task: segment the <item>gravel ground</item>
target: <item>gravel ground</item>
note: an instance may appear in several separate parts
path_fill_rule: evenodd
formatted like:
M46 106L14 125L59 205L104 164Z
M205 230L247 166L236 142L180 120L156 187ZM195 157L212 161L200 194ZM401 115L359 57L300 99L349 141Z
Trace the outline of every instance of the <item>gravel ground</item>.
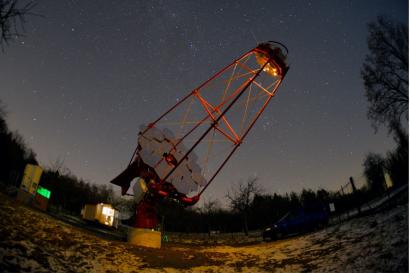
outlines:
M332 226L318 232L274 242L266 242L244 245L210 245L188 240L184 243L165 243L161 249L152 249L133 246L124 242L106 239L91 232L56 219L48 215L17 204L7 196L0 194L0 272L408 272L408 202L393 207L368 216L352 219L339 225Z

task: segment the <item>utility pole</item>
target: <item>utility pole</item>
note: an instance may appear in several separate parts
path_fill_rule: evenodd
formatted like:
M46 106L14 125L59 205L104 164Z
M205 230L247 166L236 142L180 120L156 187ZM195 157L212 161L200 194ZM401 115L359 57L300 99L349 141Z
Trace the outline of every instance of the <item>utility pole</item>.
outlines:
M354 201L355 205L356 204L358 211L359 215L361 212L361 207L359 202L357 193L357 189L355 185L353 177L350 177L349 179L352 189Z
M350 177L349 179L352 187L352 191L355 193L356 193L356 189L357 190L355 185L354 182L353 177Z

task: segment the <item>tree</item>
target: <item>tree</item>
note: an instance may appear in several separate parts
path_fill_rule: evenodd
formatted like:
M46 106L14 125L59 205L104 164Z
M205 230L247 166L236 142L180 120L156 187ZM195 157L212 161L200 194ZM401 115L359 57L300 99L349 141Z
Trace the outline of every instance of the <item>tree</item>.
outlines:
M244 231L247 236L248 234L248 222L249 210L254 198L255 194L261 194L262 190L257 183L257 177L249 178L246 183L239 182L236 186L232 187L230 191L225 195L229 201L231 209L237 212L242 215L244 223Z
M394 135L394 139L397 145L395 150L388 152L385 161L385 167L391 178L394 186L397 186L407 184L409 181L409 150L408 135L405 131L400 125L399 123L393 124L392 130Z
M313 207L317 204L317 200L315 192L312 191L314 190L308 189L303 189L300 195L300 200L304 209L308 208Z
M201 207L201 212L204 214L209 214L207 215L213 214L221 210L221 205L218 199L208 199L210 200L205 200L202 209Z
M364 62L361 72L365 87L367 99L370 103L367 115L375 129L380 125L387 125L391 131L393 122L399 122L404 114L408 120L408 27L401 23L394 23L384 17L378 17L376 22L372 22L368 26L369 35L367 40L369 51Z
M6 113L5 108L0 99L0 169L0 181L7 184L12 183L17 185L19 177L20 178L26 164L29 163L33 164L37 164L36 156L34 152L26 145L22 136L17 132L10 132L6 120Z
M218 199L208 199L210 200L205 200L203 206L200 210L201 216L203 220L208 232L212 230L220 230L221 228L220 222L216 221L218 215L222 210L221 205Z
M11 39L21 36L25 21L25 16L34 8L35 4L33 1L29 1L29 2L19 7L18 0L0 0L0 45L4 50L4 44L8 44Z
M255 194L253 201L251 205L249 217L249 229L261 229L265 228L275 222L281 218L289 211L290 207L290 200L285 196L276 193L272 194Z
M380 194L385 190L384 165L384 161L382 157L378 154L373 153L369 153L366 157L364 162L363 163L364 169L364 173L367 179L368 185L370 190L375 193Z
M0 99L0 134L4 134L8 132L8 127L6 121L6 112L5 107L2 101Z
M302 207L301 201L299 197L295 192L291 192L289 196L287 193L287 195L290 201L290 209L294 210L299 208Z

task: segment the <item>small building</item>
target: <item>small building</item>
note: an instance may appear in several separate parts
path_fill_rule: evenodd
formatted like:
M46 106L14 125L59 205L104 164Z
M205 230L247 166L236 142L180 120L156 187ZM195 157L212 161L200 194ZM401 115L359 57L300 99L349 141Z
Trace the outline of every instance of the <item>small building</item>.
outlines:
M19 188L17 194L16 199L17 201L26 205L34 207L43 211L47 211L48 204L51 194L49 190L39 185L43 170L40 166L37 165L27 164L24 170L23 177Z
M27 164L24 170L24 172L22 180L20 185L20 189L25 191L29 193L33 196L36 194L37 190L43 171L41 167L37 165Z
M81 211L82 219L89 221L94 221L106 226L117 228L118 227L119 217L119 212L113 208L111 204L108 204L100 203L98 204L86 204L82 210Z

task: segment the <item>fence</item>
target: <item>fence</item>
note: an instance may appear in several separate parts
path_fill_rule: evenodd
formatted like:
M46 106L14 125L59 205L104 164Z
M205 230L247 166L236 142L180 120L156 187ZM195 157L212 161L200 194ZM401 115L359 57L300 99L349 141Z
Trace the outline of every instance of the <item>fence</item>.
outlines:
M379 193L372 192L367 190L367 182L364 175L357 175L357 176L349 178L349 181L342 185L339 190L330 196L329 201L329 206L331 214L330 223L337 223L349 219L352 217L374 209L393 198L396 194L401 192L408 185L394 189L391 186L391 181L385 180L385 192Z

